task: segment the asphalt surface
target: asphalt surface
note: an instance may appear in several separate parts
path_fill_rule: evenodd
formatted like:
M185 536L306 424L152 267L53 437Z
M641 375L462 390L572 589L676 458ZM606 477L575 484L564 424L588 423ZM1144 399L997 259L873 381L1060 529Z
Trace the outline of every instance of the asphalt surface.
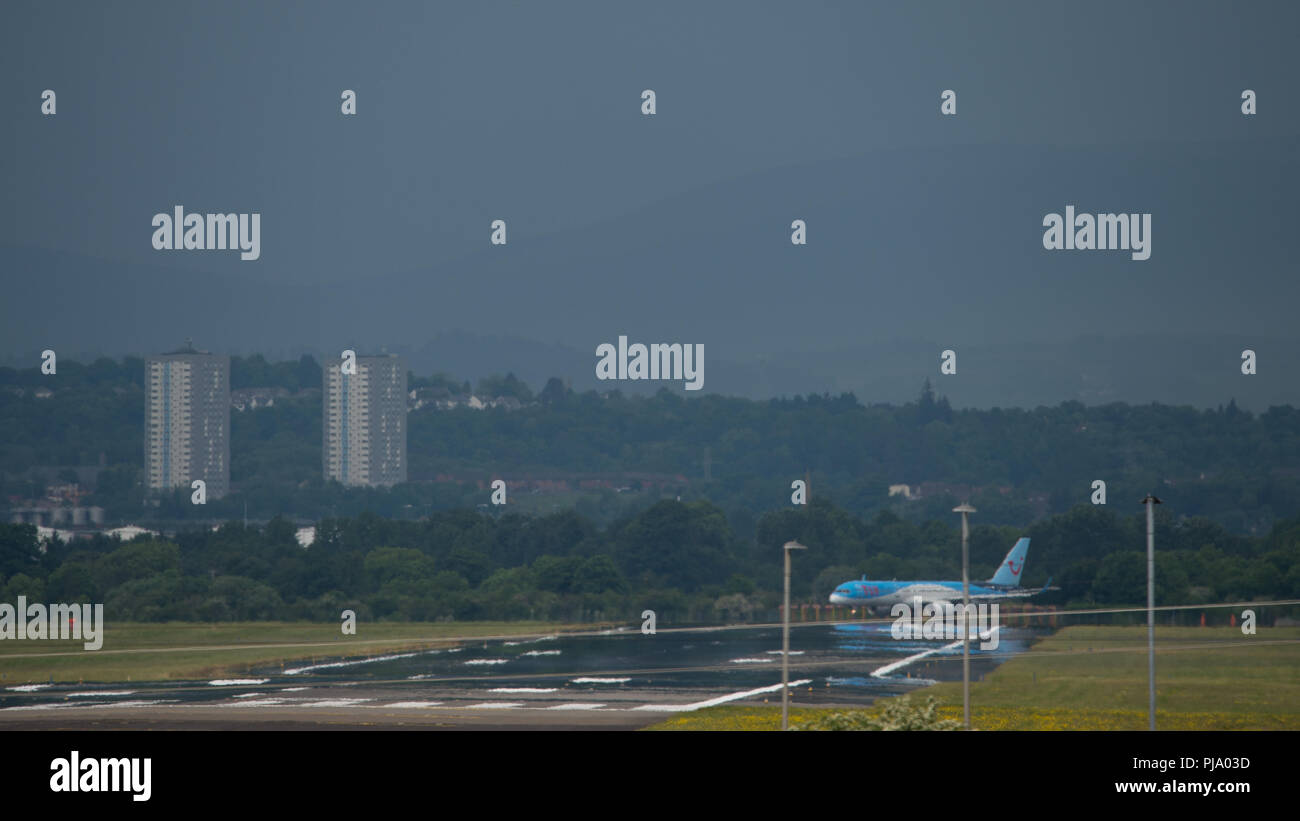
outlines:
M703 629L649 637L636 633L479 642L458 647L273 667L239 678L190 681L20 685L0 688L0 730L297 730L310 729L633 730L655 724L675 715L722 704L780 703L780 631L761 627L724 632ZM858 625L827 625L801 631L789 660L793 705L865 707L879 697L912 691L936 680L961 679L959 642L893 640L885 630ZM1028 636L1008 633L999 651L972 656L972 672L976 680L1025 647Z

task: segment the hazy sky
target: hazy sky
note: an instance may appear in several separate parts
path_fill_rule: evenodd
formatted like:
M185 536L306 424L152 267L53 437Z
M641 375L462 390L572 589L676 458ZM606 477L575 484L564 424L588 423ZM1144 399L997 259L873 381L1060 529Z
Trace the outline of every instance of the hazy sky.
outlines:
M0 228L6 355L36 348L26 296L45 270L71 292L45 296L40 328L65 331L84 348L88 320L106 298L71 280L72 270L128 292L155 275L228 287L239 296L208 332L209 347L323 345L349 334L370 344L416 343L449 329L520 335L588 350L623 329L658 338L783 351L955 333L964 344L1139 331L1149 303L1170 300L1152 323L1160 332L1292 334L1299 290L1292 253L1300 108L1296 98L1296 3L1007 2L695 2L345 3L6 3L0 14L0 90L7 119L0 143L6 191ZM1153 213L1153 258L1137 263L1119 252L1043 252L1041 219L1073 203L1082 211ZM261 259L242 263L235 253L154 251L150 218L179 204L190 210L261 213ZM175 344L175 326L143 336L138 324L92 330L105 352ZM809 219L809 245L790 257L789 222ZM491 248L488 225L507 219L510 246ZM340 115L341 90L358 92L358 116ZM958 92L957 117L938 113L943 89ZM57 115L40 115L41 90L57 91ZM1259 114L1241 115L1240 92L1256 91ZM347 329L329 301L366 315ZM656 90L658 113L642 116L640 92ZM275 319L294 311L314 314L304 326Z

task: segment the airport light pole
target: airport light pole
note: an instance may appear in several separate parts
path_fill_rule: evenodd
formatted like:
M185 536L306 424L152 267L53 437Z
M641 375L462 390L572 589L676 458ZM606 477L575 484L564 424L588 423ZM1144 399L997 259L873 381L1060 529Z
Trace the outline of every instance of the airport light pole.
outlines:
M783 545L784 563L784 599L783 622L782 669L782 715L781 730L788 730L788 704L789 698L788 677L790 601L790 579L791 565L790 550L795 549L808 549L794 540Z
M1156 728L1156 701L1155 678L1154 632L1154 505L1163 503L1152 494L1148 494L1141 502L1146 508L1147 542L1147 614L1148 630L1149 730L1153 732Z
M962 520L962 568L963 602L963 706L964 726L966 730L971 730L969 685L970 681L969 631L969 589L968 544L969 531L968 524L968 514L978 512L968 503L964 503L952 510L961 514Z

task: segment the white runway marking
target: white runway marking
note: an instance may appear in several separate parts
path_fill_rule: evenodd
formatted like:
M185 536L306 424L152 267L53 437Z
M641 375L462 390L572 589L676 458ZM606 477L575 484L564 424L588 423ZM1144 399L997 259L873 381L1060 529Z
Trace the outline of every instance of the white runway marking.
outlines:
M605 706L604 704L594 703L567 703L543 708L549 710L593 710L601 708Z
M923 658L962 646L962 640L958 640L953 643L936 648L929 649L884 666L872 672L871 677L882 678L894 671ZM995 626L989 634L1001 628ZM972 638L973 644L975 637L973 633Z
M722 696L704 701L688 704L655 704L645 705L632 709L647 711L678 712L683 711L692 711L733 701L764 693L778 691L782 688L781 684L769 686ZM789 682L791 688L811 683L812 679Z
M27 705L2 708L6 710L21 711L25 710L78 709L106 708L119 707L135 707L175 703L175 699L158 699L156 700L133 700L117 702L85 703L59 703L36 705Z
M558 688L552 688L506 687L500 688L492 688L488 692L499 693L517 694L534 693L547 693L556 692Z
M961 647L962 641L957 641L951 644L923 651L896 662L891 663L875 670L870 675L877 678L882 678L894 671L921 659L944 651L956 647Z
M524 707L523 703L517 702L488 702L470 705L467 705L467 709L510 709Z
M389 708L408 709L440 706L444 702L432 701L405 701L382 705L368 705L372 708L381 709Z
M313 665L284 670L284 675L296 675L301 673L325 669L339 668L397 659L413 657L422 653L412 653L384 655L359 659ZM428 651L434 653L439 651Z
M571 680L571 683L580 684L588 683L595 684L618 684L630 682L631 678L602 678L584 677Z

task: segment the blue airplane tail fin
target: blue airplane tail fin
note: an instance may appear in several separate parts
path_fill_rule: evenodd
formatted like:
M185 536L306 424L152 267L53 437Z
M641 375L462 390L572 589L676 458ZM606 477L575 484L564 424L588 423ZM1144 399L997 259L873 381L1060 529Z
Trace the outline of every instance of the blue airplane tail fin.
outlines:
M1015 544L1005 558L994 575L989 581L989 584L1007 586L1019 586L1026 556L1030 541L1030 538L1020 538Z

